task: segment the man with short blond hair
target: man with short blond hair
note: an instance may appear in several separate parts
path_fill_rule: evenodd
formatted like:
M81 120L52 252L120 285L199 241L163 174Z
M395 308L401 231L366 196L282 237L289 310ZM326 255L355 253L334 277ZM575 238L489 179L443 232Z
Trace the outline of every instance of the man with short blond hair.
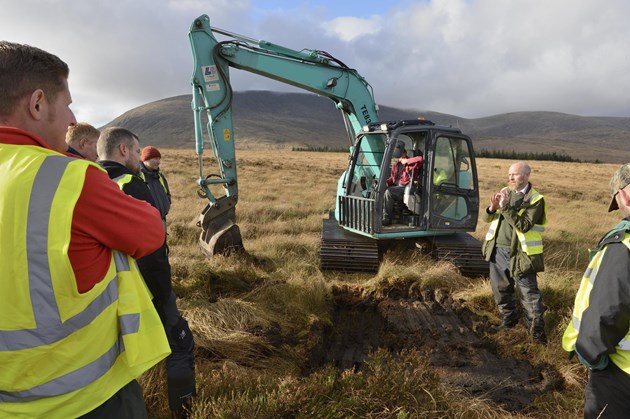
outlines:
M66 136L66 142L68 145L68 152L94 162L98 159L96 147L100 132L100 131L91 125L85 122L81 122L69 127Z

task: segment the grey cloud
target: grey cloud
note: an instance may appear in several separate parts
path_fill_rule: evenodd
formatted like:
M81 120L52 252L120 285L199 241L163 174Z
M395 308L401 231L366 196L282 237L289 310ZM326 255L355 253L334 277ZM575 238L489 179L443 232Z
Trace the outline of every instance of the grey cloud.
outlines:
M304 48L325 50L360 72L374 88L377 101L385 105L450 113L466 117L477 117L513 111L546 110L588 115L630 116L630 106L624 93L630 90L630 54L627 50L630 28L625 21L630 11L630 4L622 0L610 0L604 4L594 0L573 1L517 0L499 2L492 0L443 0L394 4L388 13L355 21L341 33L335 16L321 6L300 5L294 10L253 10L250 1L217 0L97 1L53 0L44 1L25 0L4 5L0 20L0 38L39 46L58 55L71 66L70 86L74 97L74 108L80 118L104 124L132 107L171 96L189 93L192 61L187 36L189 26L198 15L209 14L213 25L257 39L263 39L294 49ZM296 91L289 86L236 70L231 73L234 90L262 89Z

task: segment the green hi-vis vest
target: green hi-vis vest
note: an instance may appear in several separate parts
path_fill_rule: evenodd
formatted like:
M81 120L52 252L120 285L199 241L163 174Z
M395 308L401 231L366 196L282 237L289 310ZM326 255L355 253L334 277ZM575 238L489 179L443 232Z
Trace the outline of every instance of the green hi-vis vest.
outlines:
M129 183L133 180L134 177L144 182L144 179L139 176L131 174L124 174L122 175L112 179L119 186L120 190L123 190L125 185Z
M113 250L109 268L104 278L90 290L82 294L78 292L75 276L68 256L73 212L82 190L87 167L96 165L85 160L70 158L41 147L0 144L0 196L4 197L0 202L0 325L0 418L73 418L93 410L107 400L121 388L167 356L170 351L162 323L152 303L150 295L134 259Z
M574 350L578 336L582 315L589 305L589 297L594 283L597 279L597 275L606 250L608 246L603 246L592 258L584 274L578 291L575 298L575 302L571 321L564 332L562 342L563 349L569 352ZM622 340L617 343L616 352L609 355L610 359L621 369L626 373L630 375L630 330ZM626 233L622 242L630 249L630 233Z
M544 214L540 224L535 224L531 229L524 233L516 229L515 229L522 251L528 255L534 255L543 253L543 247L542 234L545 230L544 226L547 222L546 213L547 215L547 206L545 201L544 204ZM499 220L501 212L497 210L494 215L485 238L486 241L492 240L496 234L499 224ZM530 197L530 203L534 204L545 197L533 188L529 191ZM525 210L523 208L519 211L519 215L523 214Z

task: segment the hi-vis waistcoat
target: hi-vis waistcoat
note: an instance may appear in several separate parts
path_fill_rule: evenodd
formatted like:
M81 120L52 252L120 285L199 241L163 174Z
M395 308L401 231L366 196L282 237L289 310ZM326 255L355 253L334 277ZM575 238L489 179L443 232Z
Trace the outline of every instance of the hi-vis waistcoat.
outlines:
M603 246L592 258L585 272L579 289L576 295L574 308L571 321L564 333L562 341L563 349L569 352L574 350L578 335L583 312L588 308L590 293L596 280L600 265L606 251L607 246ZM608 356L621 370L630 375L630 330L621 341L617 343L616 352ZM625 233L623 242L630 250L630 233Z
M123 190L124 186L130 182L131 182L134 177L144 180L138 176L131 174L124 174L122 175L112 179L115 183L116 182L120 189Z
M543 247L542 234L544 231L544 226L547 221L546 217L547 209L546 202L544 202L545 207L543 217L540 224L535 224L531 229L524 233L521 232L517 229L515 229L522 251L528 255L534 255L543 253ZM492 240L496 234L499 224L499 220L501 212L497 210L494 215L485 238L486 241ZM545 197L539 193L532 187L529 193L530 197L530 202L532 205ZM519 215L522 215L525 210L526 209L519 210Z
M0 268L0 418L73 418L93 410L132 380L164 358L170 351L161 321L153 306L150 295L133 259L114 250L108 271L103 279L87 292L80 295L68 255L73 211L82 189L86 171L90 165L97 166L84 160L70 158L40 147L0 144Z
M164 192L168 194L168 190L166 186L164 181L164 177L162 173L160 171L158 174L158 178L161 185L164 190ZM146 184L146 176L144 172L142 171L140 171L140 175L139 175L145 182Z

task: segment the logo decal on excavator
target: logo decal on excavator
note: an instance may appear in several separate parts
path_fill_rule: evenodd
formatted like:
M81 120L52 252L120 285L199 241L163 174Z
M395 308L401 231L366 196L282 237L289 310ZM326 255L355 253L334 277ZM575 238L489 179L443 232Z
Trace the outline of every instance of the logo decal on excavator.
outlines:
M369 112L367 108L367 105L364 104L361 108L362 114L365 120L365 124L369 124L372 122L370 116L369 117Z
M227 128L223 130L223 133L224 141L230 141L231 138L230 129L227 129Z
M209 66L204 66L202 67L204 80L205 82L218 81L218 78L219 79L217 70L216 65L207 65Z

